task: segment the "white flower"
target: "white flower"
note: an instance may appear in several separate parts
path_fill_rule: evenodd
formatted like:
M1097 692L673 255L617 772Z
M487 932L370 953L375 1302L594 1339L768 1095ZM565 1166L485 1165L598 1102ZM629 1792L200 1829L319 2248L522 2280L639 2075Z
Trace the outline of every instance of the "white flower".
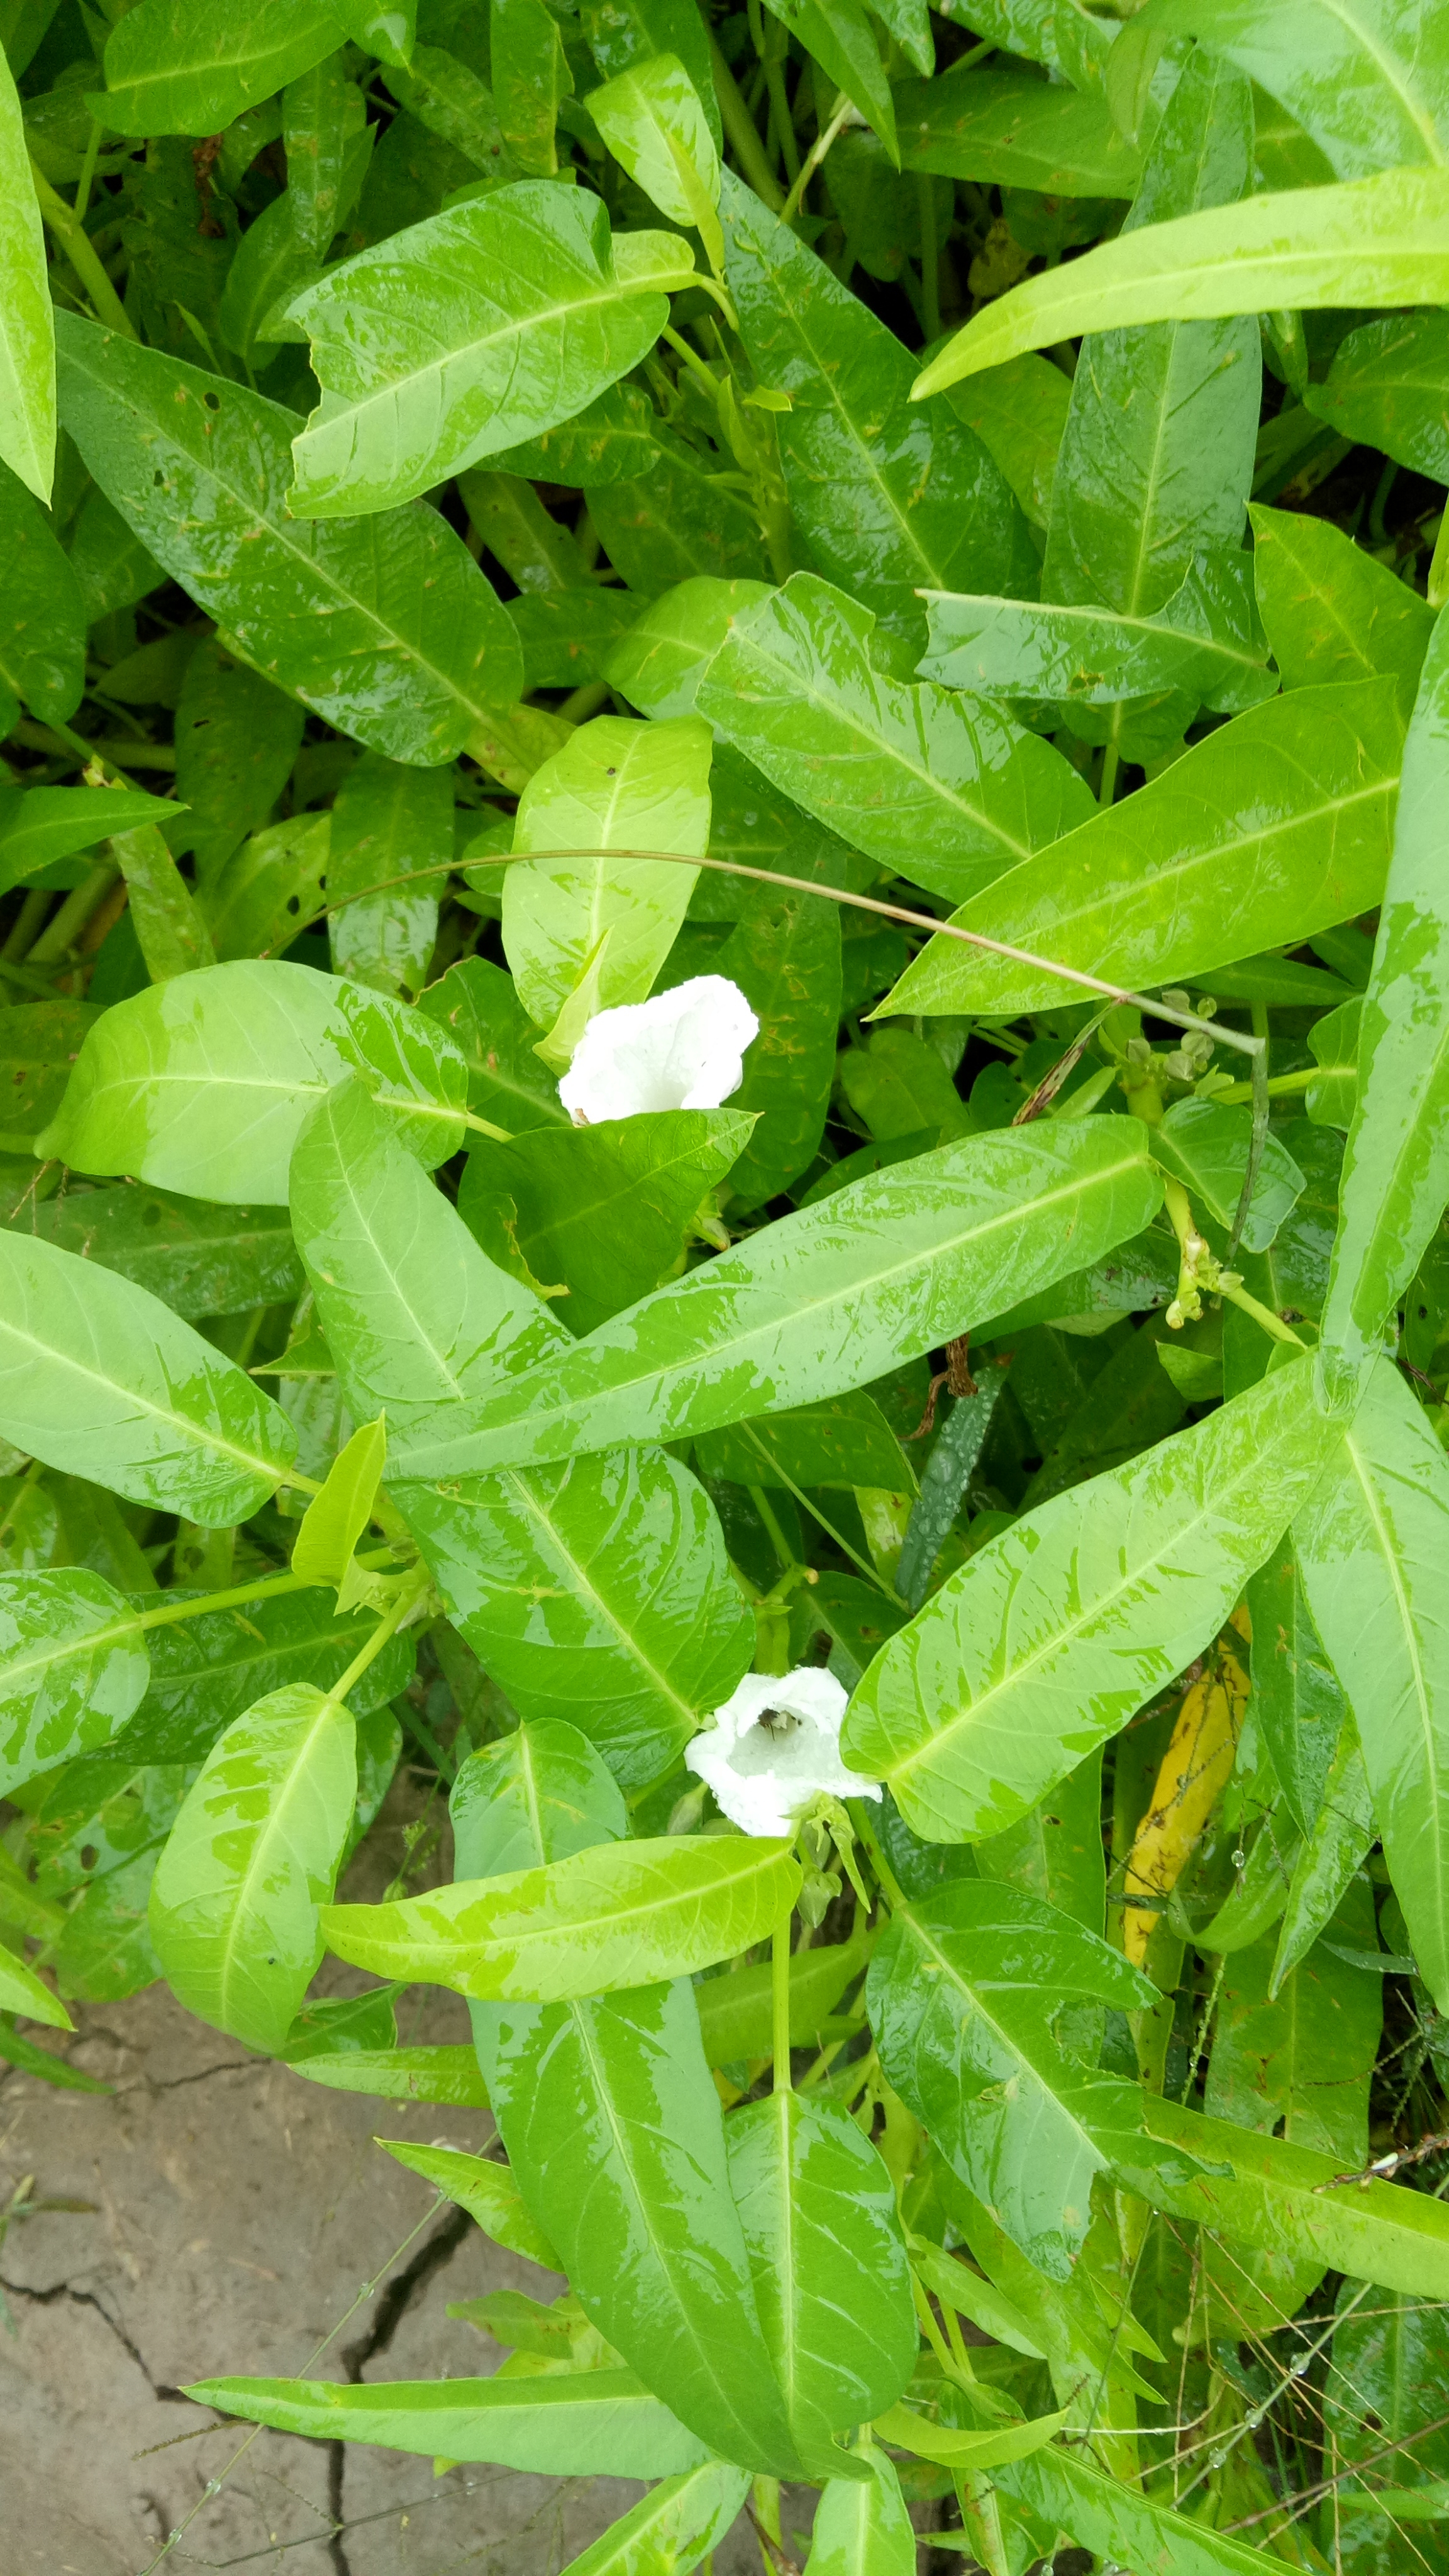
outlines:
M708 1784L724 1814L749 1835L765 1837L789 1835L818 1795L881 1797L880 1786L845 1768L838 1749L848 1693L827 1670L805 1666L782 1678L750 1673L714 1716L713 1727L697 1735L685 1750L685 1765Z
M648 1112L718 1107L743 1079L743 1052L758 1032L758 1021L739 988L727 978L712 975L695 978L643 1002L604 1010L590 1018L558 1091L576 1126Z

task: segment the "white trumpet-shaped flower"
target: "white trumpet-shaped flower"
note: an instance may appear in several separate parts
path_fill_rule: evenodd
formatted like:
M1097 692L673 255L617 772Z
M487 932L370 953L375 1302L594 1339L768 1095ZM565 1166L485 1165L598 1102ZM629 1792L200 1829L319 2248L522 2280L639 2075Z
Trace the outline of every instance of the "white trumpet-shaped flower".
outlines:
M576 1126L643 1113L719 1107L743 1079L743 1052L758 1032L758 1021L740 989L727 978L711 975L695 978L643 1002L606 1009L590 1018L558 1092Z
M838 1749L841 1728L848 1693L828 1670L804 1666L781 1678L750 1673L714 1716L713 1726L697 1735L685 1750L685 1765L707 1783L723 1813L747 1834L762 1837L789 1835L819 1795L881 1797L880 1786L845 1768Z

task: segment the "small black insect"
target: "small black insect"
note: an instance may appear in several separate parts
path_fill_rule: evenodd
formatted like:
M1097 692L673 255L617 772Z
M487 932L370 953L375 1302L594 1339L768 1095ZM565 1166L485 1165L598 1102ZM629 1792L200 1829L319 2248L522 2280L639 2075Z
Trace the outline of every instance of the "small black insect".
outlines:
M761 1711L756 1722L771 1738L788 1734L799 1721L792 1713L772 1707L768 1707Z

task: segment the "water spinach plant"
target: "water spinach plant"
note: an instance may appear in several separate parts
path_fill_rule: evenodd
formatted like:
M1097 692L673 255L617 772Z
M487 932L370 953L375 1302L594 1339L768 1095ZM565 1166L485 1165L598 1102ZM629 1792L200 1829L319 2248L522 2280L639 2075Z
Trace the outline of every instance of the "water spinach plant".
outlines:
M775 2575L906 2576L919 2546L1009 2576L1070 2547L1104 2568L1228 2576L1261 2560L1374 2576L1449 2566L1449 2030L1449 535L1449 14L1434 0L747 0L6 0L0 11L0 1056L0 2058L66 2086L68 2011L163 1979L203 2022L321 2084L442 2107L472 2145L392 2150L539 2276L477 2312L506 2361L430 2382L211 2379L198 2398L284 2431L646 2488L576 2569L684 2576L747 2511ZM381 1903L338 1902L338 1880L401 1769L410 1858ZM465 1998L472 2039L400 2042L395 1999L421 1985Z

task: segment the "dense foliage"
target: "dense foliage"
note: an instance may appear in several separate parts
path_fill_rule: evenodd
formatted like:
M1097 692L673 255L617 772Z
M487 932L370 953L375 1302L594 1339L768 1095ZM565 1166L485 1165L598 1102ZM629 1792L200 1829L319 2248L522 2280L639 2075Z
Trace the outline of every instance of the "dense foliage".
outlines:
M207 2383L225 2413L443 2458L651 2483L579 2570L685 2576L748 2505L778 2576L905 2576L921 2532L999 2576L1072 2545L1102 2565L1224 2576L1261 2556L1370 2576L1444 2565L1449 2496L1449 1566L1449 626L1449 12L1425 0L774 0L98 0L0 6L0 1055L0 2058L64 2086L66 2010L166 1980L191 2012L313 2082L462 2110L480 2150L396 2149L505 2247L568 2277L561 2297L485 2299L475 2319L511 2356L475 2381ZM399 1770L410 1857L379 1905L331 1901ZM467 1997L474 2044L400 2044L394 2000L419 1983Z

